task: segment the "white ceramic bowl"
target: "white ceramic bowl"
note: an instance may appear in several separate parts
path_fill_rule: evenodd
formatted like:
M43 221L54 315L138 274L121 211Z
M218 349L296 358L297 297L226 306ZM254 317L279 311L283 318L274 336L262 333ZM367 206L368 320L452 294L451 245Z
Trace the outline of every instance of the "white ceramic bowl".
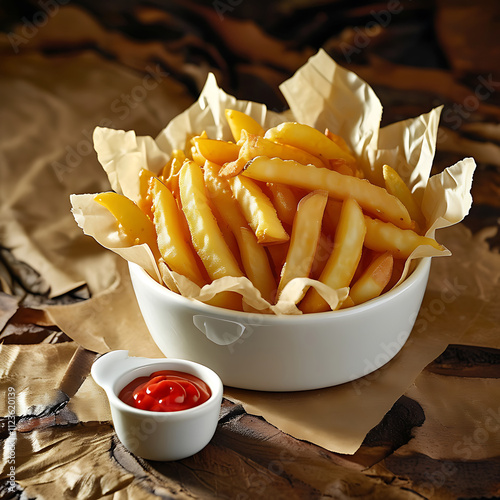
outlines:
M167 357L182 358L202 363L217 372L225 385L239 388L266 391L293 391L315 389L336 385L357 379L383 366L399 352L409 336L419 311L428 280L431 258L425 258L420 261L411 275L397 287L377 298L345 310L290 316L277 316L238 312L212 306L180 296L157 283L141 268L133 263L129 265L131 278L139 306L147 326L155 342Z
M220 378L210 369L197 363L178 359L157 359L137 357L128 357L128 351L112 351L98 358L94 363L91 370L92 377L106 392L110 405L114 427L118 437L125 447L136 455L149 460L167 461L178 460L191 456L204 448L212 438L217 426L223 394L223 387ZM172 412L159 412L136 409L120 400L118 395L124 387L138 377L148 376L157 370L176 370L195 375L209 385L212 394L209 400L194 408Z

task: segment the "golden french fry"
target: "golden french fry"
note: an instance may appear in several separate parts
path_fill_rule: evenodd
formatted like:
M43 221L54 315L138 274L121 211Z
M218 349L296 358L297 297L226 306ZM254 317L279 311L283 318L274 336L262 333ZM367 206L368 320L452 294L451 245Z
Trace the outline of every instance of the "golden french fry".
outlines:
M170 159L167 163L163 168L161 173L159 176L160 180L165 181L180 170L180 167L186 158L184 151L177 149L172 152ZM174 166L179 166L175 172L174 170Z
M153 201L154 224L156 229L158 245L161 254L165 262L171 270L183 275L201 287L207 282L203 276L198 266L193 248L188 240L183 226L181 222L184 217L177 204L170 190L158 179L151 180L151 190Z
M351 150L347 144L344 138L332 132L327 128L326 130L325 128L325 134L328 138L334 142L343 150L348 153L352 155L352 151Z
M365 246L370 249L380 252L389 251L393 253L394 258L405 259L419 246L424 245L429 245L438 250L444 250L444 247L438 243L432 238L422 236L412 230L399 228L393 224L369 217L365 215L365 221L367 229L365 240Z
M147 216L151 221L153 220L152 205L152 196L149 188L151 179L155 178L154 173L148 170L143 168L139 174L139 183L140 197L137 204L139 207Z
M253 231L247 226L239 226L237 234L237 238L239 245L242 262L247 276L254 285L260 292L263 298L270 303L274 302L277 287L269 260L265 248L259 244Z
M335 237L333 250L318 280L335 289L349 286L360 260L366 231L366 227L362 210L358 203L353 198L349 198L344 201L340 218ZM314 288L310 288L298 307L305 313L328 311L330 307Z
M313 263L310 274L310 277L317 280L321 274L324 268L333 249L334 243L334 237L335 232L333 232L331 236L322 232L319 239ZM323 218L324 220L326 216L326 209Z
M179 190L179 173L181 169L183 164L187 159L182 151L184 159L178 158L177 157L173 159L170 168L168 177L164 177L163 181L178 201L180 199Z
M331 198L329 198L325 209L324 218L324 229L327 234L333 239L339 221L343 203L342 201Z
M269 199L262 191L258 185L251 179L247 177L236 176L229 179L230 186L234 196L238 202L245 218L255 234L259 243L265 244L278 243L288 241L289 237L277 215L275 208Z
M125 196L114 192L107 192L98 194L94 198L95 201L107 209L116 219L119 225L119 229L131 245L137 245L146 243L151 249L156 260L160 257L156 238L156 234L154 224L140 208L131 200Z
M332 159L334 160L329 160L329 168L341 174L346 175L355 176L355 169L346 163L345 160L341 159Z
M246 160L242 157L238 157L236 160L225 163L219 171L219 175L226 178L233 177L237 175L242 171L246 164Z
M234 201L231 189L227 180L218 176L218 166L207 161L204 170L204 177L206 186L212 202L216 209L227 224L236 238L243 267L248 278L261 293L262 297L272 304L276 290L276 283L265 248L258 243L255 234L250 228L238 205Z
M371 263L372 263L374 259L378 257L380 254L379 252L375 252L363 246L362 254L356 270L352 279L351 284L356 282L366 270Z
M313 263L321 233L323 215L328 198L328 193L325 191L315 191L310 193L300 200L293 223L292 233L290 240L290 244L285 262L282 269L280 281L278 287L278 296L286 285L293 279L299 277L309 277Z
M218 165L221 166L226 163L237 159L240 151L240 146L234 143L224 141L198 137L193 138L193 143L197 150L198 154L205 159Z
M393 263L393 257L390 252L386 252L373 260L373 261L357 280L350 289L349 296L355 305L360 304L380 295L388 283L392 275Z
M226 276L243 276L236 259L225 241L215 218L211 210L205 187L202 169L195 163L187 160L180 170L179 187L183 211L188 223L194 248L199 256L212 280Z
M296 212L298 203L297 198L293 190L289 187L283 184L269 183L266 185L271 194L273 204L281 221L286 224L293 225L293 220Z
M340 307L340 309L345 309L351 307L355 305L354 301L352 300L350 296L347 296L345 300L342 303Z
M191 148L191 156L192 160L198 164L201 168L203 166L205 162L205 158L201 155L196 147L197 146L192 145Z
M385 292L392 289L397 283L400 279L403 273L406 261L406 259L402 259L394 258L393 265L392 274L390 279L384 291Z
M422 230L425 229L425 219L422 212L413 195L408 187L397 172L393 168L388 165L383 165L383 176L386 188L389 193L397 197L404 204L413 220L417 222L418 225Z
M264 135L265 138L275 142L287 144L296 147L325 160L340 158L345 160L349 163L355 163L355 159L353 155L346 151L324 134L318 130L307 125L295 122L285 122L275 127L268 129Z
M264 130L262 126L254 119L245 113L236 110L230 109L225 109L225 115L235 142L239 142L242 130L246 130L249 133L257 135L264 135Z
M251 134L246 131L242 131L241 140L241 147L239 157L243 158L246 162L258 156L277 157L286 160L293 160L303 164L310 164L319 167L328 167L327 163L316 156L302 149L286 144L275 142L258 135Z
M265 247L271 261L271 265L273 270L273 276L279 281L281 270L284 264L288 250L289 246L289 241L285 242L271 245Z
M368 180L346 175L324 168L317 168L311 165L303 165L292 160L285 161L278 158L269 158L261 156L249 161L240 175L261 181L283 183L312 191L318 189L327 190L330 196L336 199L343 200L354 198L363 209L385 221L392 222L399 227L406 229L412 227L412 222L407 210L400 200L387 192L384 188L371 184Z

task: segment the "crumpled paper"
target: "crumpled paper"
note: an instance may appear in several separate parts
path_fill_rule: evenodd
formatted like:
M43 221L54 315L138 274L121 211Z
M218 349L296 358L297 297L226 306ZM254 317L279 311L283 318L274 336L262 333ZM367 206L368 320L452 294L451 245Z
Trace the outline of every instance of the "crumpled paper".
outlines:
M143 134L154 133L192 102L184 87L156 65L148 67L155 78L156 85L150 83L145 90L142 77L118 64L89 51L68 57L25 51L18 54L4 50L0 58L0 92L3 97L2 110L2 132L0 139L0 245L11 250L16 259L32 266L49 285L51 297L57 297L86 283L92 294L104 290L111 285L116 273L116 256L111 252L103 252L102 247L79 230L70 214L69 194L109 189L107 176L96 160L92 145L92 132L97 125L120 128L133 128ZM144 89L148 103L134 100L127 106L123 100L133 91Z
M394 167L411 189L420 204L427 223L426 236L434 237L436 230L459 222L468 212L472 203L470 192L475 164L473 158L466 158L429 179L434 156L441 106L421 116L381 128L382 106L372 89L355 74L337 65L324 51L320 51L280 87L291 109L283 115L268 111L264 105L248 101L239 101L219 88L214 75L210 74L197 102L172 120L159 134L155 140L150 137L137 137L134 132L99 127L94 130L94 145L101 163L108 176L112 189L136 202L140 201L139 174L144 167L156 174L168 160L170 153L175 149L184 149L186 138L206 131L209 138L231 140L231 133L223 112L228 108L245 112L261 123L264 128L270 128L284 121L295 120L323 130L327 128L343 137L355 153L368 177L373 182L383 186L382 168L385 163ZM144 268L157 282L162 274L148 245L131 246L118 233L116 219L105 209L96 207L92 195L71 195L72 211L77 222L86 234L93 236L102 245ZM241 294L246 305L261 311L270 311L276 314L302 314L295 305L302 297L306 288L313 286L333 308L346 297L346 290L333 290L314 280L297 278L287 285L276 304L268 303L248 279L243 277L230 279L231 290ZM220 292L227 290L228 280L223 278L201 288L167 269L167 284L174 282L176 291L193 300L205 300ZM450 255L450 250L421 245L407 259L400 282L408 275L412 261L417 258Z
M433 260L429 282L420 312L408 341L394 358L381 368L371 373L372 365L366 361L366 376L348 383L320 390L284 393L272 393L237 389L225 387L224 396L235 402L240 402L248 413L261 416L284 432L298 439L304 439L332 451L347 454L355 453L370 430L378 424L397 399L407 391L429 363L439 356L449 344L480 345L493 348L499 346L498 327L494 320L498 313L495 309L500 283L500 254L489 250L486 240L491 234L487 231L473 235L462 223L442 230L442 242L454 252L450 258ZM102 353L115 349L127 349L132 356L159 357L163 356L149 334L137 304L125 261L119 263L119 276L112 288L86 301L67 306L51 306L46 309L53 321L79 344L89 349ZM384 345L380 355L389 355L395 345Z
M361 143L366 150L365 161L373 162L369 176L377 177L383 164L390 163L412 188L416 197L421 200L428 220L433 222L427 233L432 236L437 229L455 224L464 217L471 205L470 188L475 164L472 159L465 159L428 180L434 154L440 107L420 117L379 129L381 106L375 95L365 82L335 64L326 54L320 52L291 79L282 85L283 92L289 101L296 119L321 127L326 126L344 136L354 150ZM412 383L425 366L441 353L449 343L458 342L468 324L459 317L455 320L444 313L429 321L427 311L444 294L449 295L448 282L442 278L450 268L458 264L454 256L449 259L439 259L432 268L429 294L424 299L422 315L417 318L416 328L399 354L384 367L356 381L336 387L299 393L273 394L225 388L225 396L242 403L247 411L262 416L285 432L337 452L351 454L358 449L364 438ZM245 111L262 123L271 125L291 116L279 117L265 110L262 105L237 101L220 90L211 75L197 103L173 119L155 140L134 138L133 132L113 131L98 128L95 135L100 157L116 190L124 189L133 200L137 193L137 172L142 162L137 159L142 153L143 163L149 158L162 158L162 150L167 157L171 149L184 144L186 131L199 132L201 127L214 137L226 137L229 132L222 117L225 106ZM52 318L82 346L101 352L113 349L128 349L131 355L161 356L148 334L138 309L125 265L121 265L117 284L101 295L81 304L52 307L47 309ZM469 238L458 225L441 230L439 240L452 250ZM469 286L449 307L465 310L475 292ZM130 184L121 174L122 159L127 153L127 146L132 154ZM113 156L103 143L103 136L121 145L120 153ZM358 98L349 100L343 94L355 88ZM293 104L299 97L309 102L307 107ZM433 282L432 275L437 268L444 268L437 280ZM471 316L476 315L480 302L472 304ZM215 104L211 105L206 93L216 95ZM332 81L340 88L338 94L332 93ZM147 154L144 149L147 143L153 149ZM133 326L128 329L126 320L133 320ZM83 321L92 313L94 321ZM359 95L363 97L363 105L359 102Z

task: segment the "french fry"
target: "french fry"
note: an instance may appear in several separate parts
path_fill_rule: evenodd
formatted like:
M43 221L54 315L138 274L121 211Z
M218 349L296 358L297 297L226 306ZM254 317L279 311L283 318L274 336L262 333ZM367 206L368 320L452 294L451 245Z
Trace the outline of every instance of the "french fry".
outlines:
M363 303L380 295L388 283L392 275L393 263L393 257L390 252L386 252L376 257L373 261L357 280L350 289L349 296L355 305Z
M231 189L227 180L218 176L218 166L207 162L204 169L204 177L206 186L212 202L227 224L236 238L243 267L248 278L260 292L263 298L271 303L274 299L276 288L276 283L267 254L264 247L258 243L254 232L249 228L248 224L239 207L235 206Z
M192 161L196 162L201 168L204 165L205 159L199 152L196 146L192 145L191 148L191 155Z
M275 208L269 199L262 191L258 185L251 179L246 177L237 176L230 178L229 182L234 196L238 202L245 217L248 223L254 232L259 243L264 244L278 243L288 241L289 237L277 215Z
M363 246L362 254L356 270L353 277L351 284L356 282L366 270L376 257L377 258L380 254L380 252L375 252Z
M324 210L328 199L328 195L326 191L315 191L310 193L300 200L293 223L289 249L281 272L281 276L278 288L278 296L286 285L294 278L303 277L309 277L313 263L321 233L321 229Z
M142 168L139 174L139 183L140 197L137 203L139 207L147 216L151 221L153 220L152 205L152 196L149 188L150 184L150 180L155 177L152 171Z
M355 159L353 155L346 151L324 134L318 130L307 125L295 122L285 122L275 127L268 129L263 136L271 141L290 145L308 152L321 158L327 160L339 158L345 160L349 163L355 163Z
M169 175L166 177L163 176L159 179L162 180L172 193L176 199L176 200L180 200L179 189L179 173L184 161L187 159L182 151L182 156L176 157L172 160L169 171Z
M187 158L183 150L177 149L172 152L169 162L164 166L160 175L159 176L160 180L165 181L170 177L176 173L180 170L180 166L182 166L183 161ZM179 165L177 172L174 171L174 165Z
M190 161L186 161L180 171L179 187L182 204L182 208L188 223L194 248L199 256L212 280L226 276L243 276L236 259L230 250L222 235L216 220L211 210L206 191L202 171L196 163Z
M150 248L154 256L156 261L158 261L160 254L157 243L155 228L154 224L140 208L131 200L125 196L114 192L107 192L98 194L94 198L95 201L107 209L117 219L119 230L125 237L131 245L137 245L146 243Z
M236 160L231 161L224 164L219 172L219 176L228 178L233 177L237 175L242 171L245 166L247 162L243 157L239 156Z
M406 259L402 259L394 258L392 272L391 277L383 292L384 293L392 289L397 283L400 279L403 273L406 261Z
M422 212L413 195L408 187L397 172L393 168L388 165L383 165L383 174L386 190L391 194L397 197L404 204L413 220L417 222L420 229L425 229L425 219Z
M296 212L298 203L297 198L293 190L289 187L283 184L269 183L266 185L271 194L273 204L281 221L286 224L293 225L293 220Z
M355 176L355 172L354 167L352 167L345 162L345 160L339 159L335 159L333 160L329 160L329 166L328 168L337 172L344 175Z
M375 251L382 252L388 251L392 252L395 258L402 259L406 259L418 246L427 245L441 251L445 248L432 238L422 236L412 230L399 228L393 224L369 217L365 215L365 221L367 230L364 244L368 248Z
M333 250L318 280L334 289L338 289L349 286L353 277L361 257L366 230L364 218L360 205L352 198L348 198L344 201L340 218L335 237ZM327 303L314 288L310 288L298 307L305 313L322 312L331 309Z
M368 180L346 175L324 168L317 168L311 165L303 165L292 160L282 160L278 158L269 158L260 156L247 163L241 175L260 181L282 183L312 191L318 189L326 189L330 196L336 199L343 200L353 197L363 209L385 221L391 222L404 229L413 227L412 222L407 210L400 200L387 192L384 188L371 184Z
M226 119L228 123L235 142L239 142L242 130L246 130L249 133L257 135L264 135L264 130L262 126L255 120L251 117L245 113L236 110L230 109L226 109L225 112Z
M246 131L242 131L241 140L241 147L239 156L245 160L245 163L250 160L258 156L277 157L286 160L294 160L305 165L310 164L319 168L328 166L327 163L316 156L302 149L286 144L275 142L258 135L251 134Z
M289 246L289 241L285 242L271 245L265 247L267 253L268 253L273 271L273 276L275 276L278 283L280 276L281 270L285 262Z
M192 141L199 155L209 161L221 166L225 163L233 161L237 159L240 151L240 146L234 143L224 141L198 137L194 137Z
M334 231L331 236L322 232L319 239L310 274L310 277L317 280L321 274L333 249L334 243L333 235L336 233ZM326 209L323 217L325 218L326 214Z
M183 275L201 287L206 284L206 280L202 275L197 263L194 251L186 237L187 236L181 222L184 217L177 204L170 190L158 179L151 180L151 190L153 201L154 224L156 229L158 245L161 254L165 262L171 270Z
M249 279L260 292L263 298L270 303L274 302L277 287L265 248L258 243L254 233L250 228L243 226L239 226L237 240L239 244L241 257L246 274Z
M352 151L343 138L326 129L324 134L310 126L294 122L287 122L266 130L248 114L227 108L225 115L235 142L209 138L206 132L186 137L184 149L176 149L157 176L145 168L139 174L139 200L136 204L124 196L113 193L102 193L94 198L115 216L121 233L131 245L147 243L172 289L179 291L181 282L175 283L170 270L183 275L200 287L224 277L247 277L270 305L276 302L287 284L295 278L306 277L317 280L335 290L350 287L349 296L336 308L346 308L371 300L393 287L401 277L407 257L420 245L429 245L440 252L446 249L433 239L418 234L425 229L425 218L413 195L396 171L386 164L382 170L384 183L374 184L366 179ZM307 288L297 305L303 313L327 312L331 307L313 287ZM242 311L243 301L241 294L223 290L205 302L220 307Z
M352 155L352 151L351 150L347 144L344 138L332 132L327 128L326 130L325 128L325 134L328 138L334 142L343 150L348 153Z
M342 201L331 198L329 198L325 209L323 224L325 232L333 238L340 218L340 214L342 209Z
M342 303L340 307L340 309L345 309L349 307L351 307L355 305L354 301L352 300L350 296L347 296L345 300Z

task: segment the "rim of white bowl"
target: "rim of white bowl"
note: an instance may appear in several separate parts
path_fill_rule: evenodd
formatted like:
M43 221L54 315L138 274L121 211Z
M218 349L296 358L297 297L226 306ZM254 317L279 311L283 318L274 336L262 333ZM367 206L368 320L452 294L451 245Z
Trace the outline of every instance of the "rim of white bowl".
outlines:
M141 267L137 264L128 262L130 272L135 274L150 288L174 301L189 305L194 308L198 309L200 313L210 313L216 316L222 316L236 321L244 318L250 321L258 319L266 322L303 321L297 318L309 318L347 316L369 310L382 304L403 293L415 285L417 281L424 279L426 273L431 263L432 257L422 257L419 261L409 276L401 283L397 286L381 295L364 303L344 309L298 315L275 315L267 313L237 311L223 308L204 303L196 300L187 298L171 290L156 281Z
M218 374L210 368L197 362L179 358L139 358L144 360L144 364L133 368L122 374L111 386L108 394L108 399L120 410L134 414L138 416L152 417L158 420L177 420L189 417L194 416L198 413L207 411L207 406L212 406L217 400L222 399L223 393L223 384ZM118 396L123 388L117 390L116 385L127 375L136 371L140 371L147 367L152 369L150 374L161 369L170 369L180 371L180 369L171 368L171 364L181 365L187 367L194 367L209 374L213 379L213 383L208 382L205 377L195 375L210 387L211 395L208 400L197 406L183 410L171 411L153 411L136 408L122 401ZM136 375L139 376L148 376L146 375Z

